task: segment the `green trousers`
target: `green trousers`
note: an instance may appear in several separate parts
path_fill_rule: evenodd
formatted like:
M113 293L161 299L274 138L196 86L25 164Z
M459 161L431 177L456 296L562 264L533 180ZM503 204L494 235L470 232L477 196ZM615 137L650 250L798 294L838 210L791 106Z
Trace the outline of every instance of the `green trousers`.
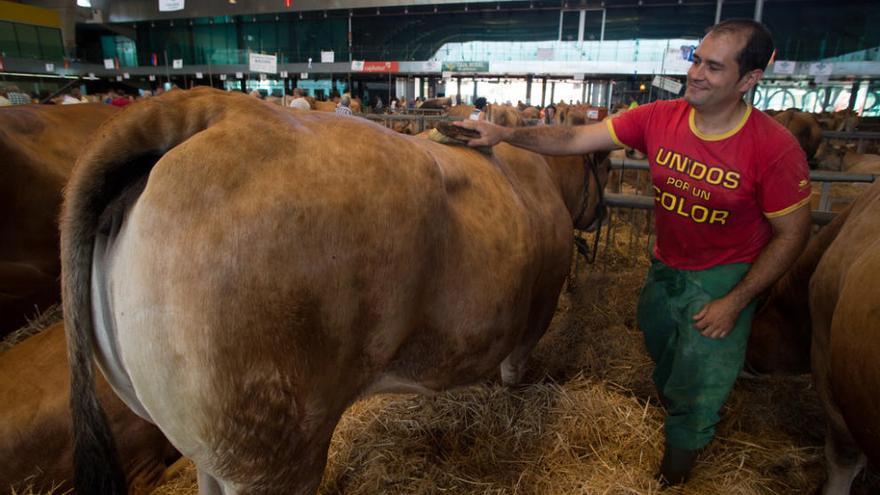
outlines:
M717 266L704 270L677 270L654 259L638 302L637 321L643 332L647 349L655 364L653 379L668 408L665 426L666 440L670 445L682 449L693 450L702 448L713 438L720 411L744 363L746 348L756 303L752 302L740 313L733 329L726 337L719 339L705 338L693 325L693 316L709 302L725 295L745 276L751 265L744 263Z

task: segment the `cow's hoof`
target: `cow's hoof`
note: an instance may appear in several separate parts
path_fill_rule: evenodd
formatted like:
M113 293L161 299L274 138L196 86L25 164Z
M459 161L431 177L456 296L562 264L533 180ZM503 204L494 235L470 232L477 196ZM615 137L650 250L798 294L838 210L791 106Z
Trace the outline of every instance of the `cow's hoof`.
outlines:
M506 361L501 364L500 368L502 383L506 386L512 387L520 384L524 371L522 367L511 365Z

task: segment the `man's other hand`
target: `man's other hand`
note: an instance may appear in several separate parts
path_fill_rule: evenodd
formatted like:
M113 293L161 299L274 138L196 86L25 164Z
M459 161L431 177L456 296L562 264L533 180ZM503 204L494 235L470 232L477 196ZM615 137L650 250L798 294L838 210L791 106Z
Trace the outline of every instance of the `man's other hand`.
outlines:
M500 126L491 123L483 120L464 120L451 122L456 126L477 131L481 134L479 138L469 140L467 144L472 147L483 146L493 146L503 140L510 129Z
M709 302L698 312L693 317L694 323L694 327L698 329L703 336L710 338L722 338L727 336L733 328L739 315L743 308L734 301L727 297L723 297Z

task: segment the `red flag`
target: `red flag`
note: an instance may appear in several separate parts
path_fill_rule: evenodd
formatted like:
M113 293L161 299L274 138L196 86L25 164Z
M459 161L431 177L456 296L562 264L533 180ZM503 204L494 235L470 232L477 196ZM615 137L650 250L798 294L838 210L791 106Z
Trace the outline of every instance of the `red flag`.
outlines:
M157 55L156 53L152 53L150 58L151 64L154 67L158 65L158 60Z

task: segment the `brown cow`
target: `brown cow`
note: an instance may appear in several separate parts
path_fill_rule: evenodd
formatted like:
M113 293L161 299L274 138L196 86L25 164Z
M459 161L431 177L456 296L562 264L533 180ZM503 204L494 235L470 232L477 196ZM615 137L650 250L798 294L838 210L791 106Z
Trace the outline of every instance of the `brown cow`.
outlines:
M23 105L0 108L0 234L0 324L0 337L23 325L28 317L60 300L58 238L57 220L61 202L61 191L67 180L76 158L100 124L120 110L109 105L84 104L80 105Z
M824 495L848 494L852 481L868 460L874 463L880 462L880 403L876 400L880 389L880 369L877 365L880 345L877 329L880 325L880 181L815 237L786 277L774 287L772 297L756 317L750 342L749 362L756 368L766 370L803 371L806 363L810 363L818 393L828 417L828 432L826 438L826 458L828 466L828 478L822 491ZM805 313L804 300L809 300L809 318Z
M778 113L772 117L789 130L789 131L796 139L805 153L808 160L814 157L822 141L822 130L816 118L811 114L794 109L790 109L783 112Z
M36 493L63 493L72 488L73 474L73 440L69 408L69 374L63 323L57 323L44 331L21 342L0 356L0 460L0 491L7 493L13 490L23 493L29 487ZM100 376L97 384L98 396L110 422L110 427L118 441L122 463L128 478L131 493L149 493L158 483L166 467L179 455L157 428L133 414L116 396Z
M487 104L485 112L486 114L486 120L501 126L510 127L521 127L526 124L517 109L509 105Z
M67 191L62 221L64 308L72 364L73 416L77 431L91 431L78 442L78 488L85 493L120 493L123 480L108 458L113 439L99 420L93 399L92 351L127 405L155 422L181 452L195 461L203 493L313 493L320 481L332 432L341 414L357 398L380 392L429 392L471 383L500 372L505 384L519 381L528 355L551 321L570 264L573 228L593 225L607 169L585 167L582 160L562 166L524 150L501 144L488 156L466 147L442 145L426 139L401 135L370 122L314 112L288 112L235 93L198 89L153 98L124 112L81 157Z

